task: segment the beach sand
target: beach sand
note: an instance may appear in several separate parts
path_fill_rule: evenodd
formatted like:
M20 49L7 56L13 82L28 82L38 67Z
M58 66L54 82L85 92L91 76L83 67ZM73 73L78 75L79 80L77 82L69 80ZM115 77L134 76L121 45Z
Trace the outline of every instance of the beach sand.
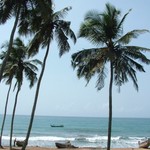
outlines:
M106 148L90 148L86 147L88 148L63 148L63 150L106 150ZM40 147L27 147L26 150L58 150L58 148L54 148ZM111 150L144 150L146 149L140 148L111 148ZM19 147L13 147L13 150L21 150L21 148ZM9 150L9 147L4 147L4 149L2 149L0 148L2 150Z

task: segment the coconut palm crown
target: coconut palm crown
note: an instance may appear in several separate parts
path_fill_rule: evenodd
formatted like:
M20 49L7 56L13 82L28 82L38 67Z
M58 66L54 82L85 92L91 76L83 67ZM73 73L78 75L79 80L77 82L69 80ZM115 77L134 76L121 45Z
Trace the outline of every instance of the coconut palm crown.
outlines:
M39 14L38 13L38 9L35 9L34 12L30 12L33 13L34 13L33 18L30 18L30 20L27 20L21 23L20 22L19 31L20 34L31 33L33 34L33 38L29 46L29 55L33 56L39 52L40 48L40 46L43 48L47 47L50 42L55 38L56 40L59 52L59 54L61 57L64 53L70 51L69 38L75 43L76 43L76 37L70 26L71 24L71 22L69 21L65 21L64 18L68 12L68 11L72 9L71 7L66 7L63 9L59 11L55 12L50 8L53 7L49 5L49 14L44 18Z
M108 3L107 2L105 11L101 13L95 10L88 11L85 16L84 21L81 25L79 31L79 38L84 38L94 45L95 45L95 48L91 48L82 50L72 55L72 64L73 68L77 68L77 75L79 78L84 77L88 83L93 76L96 75L98 76L96 84L96 89L101 90L104 86L104 81L106 77L106 64L110 63L110 73L109 96L109 113L108 134L108 138L107 149L110 149L111 139L111 135L112 113L112 85L113 83L119 87L131 79L137 91L138 90L138 86L137 82L136 71L145 72L144 68L141 63L150 64L150 60L142 53L146 51L150 51L150 49L144 47L136 46L129 46L130 41L135 38L136 38L141 34L145 33L150 31L145 29L137 30L133 30L123 35L123 24L127 16L131 10L130 10L121 18L120 19L121 11L116 9L115 7Z
M9 85L11 79L15 78L16 80L16 84L17 86L21 86L24 79L24 75L30 82L30 89L36 83L37 79L37 73L38 69L36 65L39 64L41 65L43 63L37 59L31 60L28 58L28 54L27 49L28 46L25 46L23 42L20 38L16 38L13 44L12 51L10 54L10 55L7 62L5 71L4 72L3 79L7 78L6 83L8 83ZM7 51L3 51L0 56L1 59L3 60L7 54ZM4 43L6 44L3 44L2 48L8 48L9 44L8 43Z

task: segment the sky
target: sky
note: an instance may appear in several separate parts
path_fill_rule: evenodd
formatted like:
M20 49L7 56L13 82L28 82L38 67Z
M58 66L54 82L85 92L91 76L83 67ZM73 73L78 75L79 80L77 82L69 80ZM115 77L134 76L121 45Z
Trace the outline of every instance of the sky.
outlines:
M74 45L72 41L70 42L71 48L70 52L63 55L60 59L56 43L52 42L49 55L46 66L46 69L43 77L36 109L36 115L57 116L67 116L102 117L108 117L108 102L109 72L109 68L107 68L108 72L104 87L100 92L95 88L96 80L95 76L86 87L86 79L78 79L76 75L76 71L71 67L71 55L76 52L77 52L86 48L91 48L95 46L90 44L87 40L83 39L78 39L76 44ZM68 6L72 6L72 10L69 11L65 19L66 20L71 22L71 27L77 36L79 29L80 25L84 18L85 13L90 10L97 10L101 12L104 11L106 2L109 2L117 8L121 10L122 16L130 10L128 9L133 9L132 10L127 17L124 23L124 34L129 31L136 29L146 29L150 30L150 10L149 8L150 4L149 0L140 1L142 0L110 0L112 1L104 0L54 0L55 6L56 11L60 10ZM150 66L144 66L146 73L137 73L138 83L139 87L139 91L137 92L134 87L131 80L126 84L121 87L121 91L119 94L117 86L113 86L113 117L150 117L150 92L149 88L150 78ZM16 110L16 114L23 115L30 115L32 109L34 98L35 93L36 85L31 89L29 89L29 84L25 79L19 96ZM0 45L9 39L14 20L12 19L5 24L0 26ZM129 44L139 46L150 48L150 33L146 33L141 35L136 39ZM0 114L3 114L7 91L8 91L8 87L3 81L0 85ZM12 91L10 97L8 108L8 114L12 114L13 104L14 106L15 92L17 91ZM46 50L42 49L36 58L42 61ZM146 54L150 59L150 54Z

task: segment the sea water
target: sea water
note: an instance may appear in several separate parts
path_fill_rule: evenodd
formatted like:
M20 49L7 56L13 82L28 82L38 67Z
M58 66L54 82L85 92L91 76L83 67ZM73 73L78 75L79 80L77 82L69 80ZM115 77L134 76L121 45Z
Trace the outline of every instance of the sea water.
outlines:
M69 140L73 145L80 147L100 147L105 148L107 145L107 134L108 122L108 118L103 118L81 117L65 117L39 116L35 116L33 125L31 133L29 140L29 146L38 146L51 147L55 147L55 142L64 142ZM150 118L113 118L112 129L111 147L114 148L126 148L124 147L134 148L138 147L138 141L143 141L150 137ZM26 135L27 129L29 124L30 116L16 115L14 122L13 141L16 137L17 140L24 140ZM7 116L2 141L4 146L8 146L10 137L9 138L10 132L11 116L9 115ZM64 125L64 127L51 127L51 125ZM2 121L2 115L0 115L0 124Z

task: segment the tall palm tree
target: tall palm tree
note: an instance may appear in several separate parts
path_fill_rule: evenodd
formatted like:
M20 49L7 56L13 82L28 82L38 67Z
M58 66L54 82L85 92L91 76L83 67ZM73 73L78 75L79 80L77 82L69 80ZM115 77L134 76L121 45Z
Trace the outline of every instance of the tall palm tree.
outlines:
M27 146L31 130L37 103L40 87L46 64L46 62L50 48L50 44L54 37L55 37L58 44L59 51L59 55L61 56L66 52L68 52L70 48L69 41L69 36L74 42L75 43L76 42L76 38L74 33L73 32L70 27L70 22L66 21L63 20L64 17L71 8L72 7L67 7L57 12L53 12L52 8L53 4L47 6L49 6L49 11L50 13L44 19L39 16L34 17L33 20L29 20L33 22L31 23L27 23L31 25L30 27L29 25L29 30L34 29L35 33L33 40L31 42L29 49L29 54L32 56L39 52L39 49L41 45L43 49L44 48L46 47L46 51L43 62L42 68L37 85L34 102L30 120L29 127L27 133L26 139L23 148L22 146L22 150L25 150L26 146ZM37 29L37 25L36 23L35 25L35 20L40 20L40 21L38 25L39 26Z
M2 0L4 1L0 1L0 24L5 24L10 18L15 17L15 21L11 33L9 41L9 45L6 57L5 58L3 61L0 71L0 83L1 81L4 69L6 65L6 63L8 59L10 52L12 48L13 41L16 29L18 25L22 24L26 18L29 19L31 14L30 12L36 8L37 7L42 16L45 17L47 4L47 3L52 0Z
M23 83L24 75L30 83L30 89L35 84L37 80L37 76L36 71L38 71L37 64L41 64L42 63L38 60L37 59L31 60L28 59L27 46L25 46L21 39L17 38L14 42L12 48L12 49L7 62L6 65L4 72L13 72L13 78L17 79L14 87L15 89L17 86L16 97L15 95L15 100L12 117L11 124L10 141L10 149L12 149L12 142L13 128L15 113L18 99L18 95L21 89L21 87ZM6 45L7 50L8 48L8 46L10 45ZM7 55L7 52L6 53Z
M123 24L126 17L130 12L126 13L121 19L120 16L121 12L112 5L108 3L106 5L106 10L102 13L95 10L89 11L86 13L84 20L80 27L79 33L79 37L87 39L89 42L96 46L95 48L91 48L82 50L72 55L72 64L75 69L77 66L77 75L79 78L84 77L88 83L93 76L97 74L98 76L96 87L99 91L104 87L104 81L107 75L105 71L107 65L109 61L110 71L109 96L109 114L108 129L108 133L107 150L110 150L111 142L112 118L112 91L113 83L119 87L124 83L128 82L129 78L132 80L135 87L138 91L138 86L137 82L136 71L144 72L144 69L141 63L150 64L150 60L141 52L150 50L146 48L137 46L128 46L129 42L134 38L136 38L143 33L148 32L148 30L133 30L123 35Z
M2 123L0 135L0 147L3 148L2 143L2 139L3 131L5 123L7 111L8 102L11 88L12 86L13 74L12 70L11 72L4 72L3 77L3 78L6 82L6 84L10 86L9 87L7 94L5 105L4 113ZM0 55L0 59L4 59L2 58L7 54L5 52ZM7 65L7 67L11 67L9 66ZM1 68L1 64L0 66ZM8 70L7 68L6 70Z

